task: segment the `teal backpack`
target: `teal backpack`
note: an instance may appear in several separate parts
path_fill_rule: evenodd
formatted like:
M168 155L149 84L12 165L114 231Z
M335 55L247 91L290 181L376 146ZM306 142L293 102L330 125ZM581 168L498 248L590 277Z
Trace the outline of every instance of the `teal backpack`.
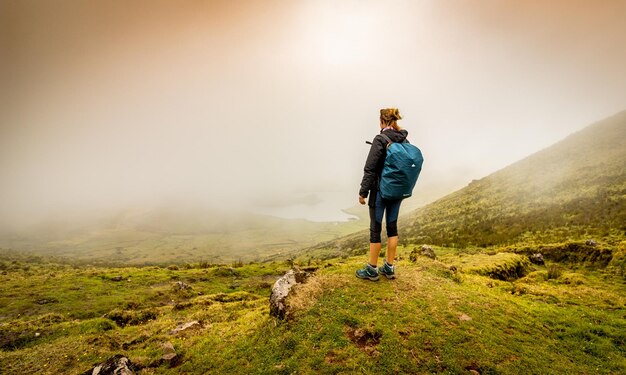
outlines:
M380 181L379 188L382 198L392 200L402 199L410 197L422 168L423 158L421 151L415 146L409 143L406 139L401 143L395 143L385 134L380 135L388 142L387 151Z

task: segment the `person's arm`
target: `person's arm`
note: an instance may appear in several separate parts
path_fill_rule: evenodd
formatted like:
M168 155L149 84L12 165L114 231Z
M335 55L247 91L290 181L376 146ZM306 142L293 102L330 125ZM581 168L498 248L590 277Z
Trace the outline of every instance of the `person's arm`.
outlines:
M363 205L368 195L370 190L375 189L378 182L377 170L382 159L385 153L385 144L381 137L377 136L373 140L364 168L364 173L359 194L359 202Z

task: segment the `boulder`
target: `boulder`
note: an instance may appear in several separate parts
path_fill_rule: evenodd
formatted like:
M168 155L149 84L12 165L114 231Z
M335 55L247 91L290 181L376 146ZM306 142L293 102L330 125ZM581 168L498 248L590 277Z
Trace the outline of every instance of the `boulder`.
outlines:
M140 369L135 365L126 357L120 354L116 354L108 359L103 363L95 366L91 369L83 373L83 375L133 375Z
M529 260L533 263L539 265L544 265L545 263L543 255L540 253L534 253L536 254L532 254L529 256Z
M436 259L436 255L432 247L427 245L422 245L421 248L421 255L428 257L432 259Z
M286 300L292 288L299 283L305 283L310 274L307 272L291 269L289 271L275 282L272 288L270 299L270 315L281 319L285 319L287 312Z
M420 256L424 256L428 257L432 259L436 259L436 255L432 247L427 245L422 245L420 249L414 248L411 252L409 256L409 259L413 262L417 261L417 257Z

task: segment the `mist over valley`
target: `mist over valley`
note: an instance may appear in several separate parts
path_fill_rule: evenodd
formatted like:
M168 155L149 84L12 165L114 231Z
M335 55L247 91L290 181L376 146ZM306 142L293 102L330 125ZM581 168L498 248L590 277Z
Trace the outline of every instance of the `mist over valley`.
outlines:
M334 373L609 374L626 373L626 54L625 1L376 1L253 0L237 1L0 1L0 329L0 374L175 374ZM384 222L380 244L368 205L359 204L360 185L370 150L384 150L376 137L392 116L424 155L424 164L411 197L402 201L396 229Z

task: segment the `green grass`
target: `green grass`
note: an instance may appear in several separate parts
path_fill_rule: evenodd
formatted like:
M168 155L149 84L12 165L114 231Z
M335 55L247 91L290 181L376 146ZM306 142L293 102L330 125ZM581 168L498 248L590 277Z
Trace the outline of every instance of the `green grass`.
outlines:
M129 268L74 267L57 263L10 261L0 277L0 325L3 345L0 355L0 372L51 373L77 374L120 352L144 367L141 374L199 373L466 373L473 369L481 373L516 374L523 368L528 373L623 373L626 369L626 279L608 269L556 262L561 271L557 277L548 278L548 267L527 265L527 275L502 281L477 271L519 260L522 255L506 253L487 254L471 249L464 251L435 247L438 261L420 256L414 264L407 259L413 245L399 249L398 279L370 282L354 278L354 271L364 263L363 257L310 261L319 268L314 279L295 291L292 319L283 323L269 316L268 300L271 283L289 268L282 262L199 268L179 267L178 271L157 267ZM163 353L161 345L169 340L183 360L174 368L157 362ZM169 333L179 324L197 319L202 325L174 336ZM175 290L177 280L189 284L191 289ZM120 274L124 281L111 281ZM46 298L53 302L37 303Z

